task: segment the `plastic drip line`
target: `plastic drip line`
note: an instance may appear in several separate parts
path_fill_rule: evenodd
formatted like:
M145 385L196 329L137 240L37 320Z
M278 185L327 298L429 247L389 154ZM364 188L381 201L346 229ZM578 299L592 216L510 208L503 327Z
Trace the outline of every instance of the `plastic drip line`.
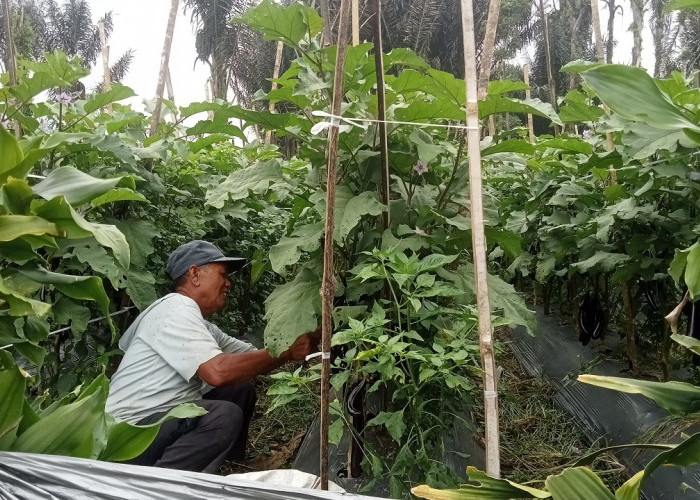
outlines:
M135 308L135 306L130 306L110 314L107 316L103 316L89 320L86 324L89 324L114 316L121 314ZM47 334L47 337L55 334L70 330L73 327L65 327L52 331ZM12 346L14 344L9 344L1 347L0 346L0 350L4 350Z
M305 357L305 361L309 361L314 358L320 356L322 360L323 359L331 359L331 353L329 352L320 352L320 351L308 355Z

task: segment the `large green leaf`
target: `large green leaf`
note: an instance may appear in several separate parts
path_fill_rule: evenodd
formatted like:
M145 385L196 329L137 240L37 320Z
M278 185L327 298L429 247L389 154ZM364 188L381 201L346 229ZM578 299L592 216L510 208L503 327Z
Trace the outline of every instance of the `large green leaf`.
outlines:
M45 199L49 200L62 194L68 203L74 206L83 204L94 199L120 185L130 187L132 190L135 186L133 178L127 176L108 179L100 179L89 175L73 167L65 166L51 171L47 177L33 187L34 192Z
M14 215L0 215L0 242L12 241L22 236L29 235L35 235L40 236L46 234L61 236L63 233L55 224L45 219L36 216Z
M678 334L672 334L671 339L690 350L694 353L700 355L700 340L696 339L692 337Z
M37 214L55 223L58 228L64 231L69 238L78 239L92 236L102 245L111 249L116 259L126 270L130 265L130 253L129 246L124 236L115 226L89 222L77 213L68 203L63 196L58 196L35 209Z
M230 174L222 183L207 192L206 203L216 208L222 208L229 199L233 201L247 198L251 192L255 194L262 194L268 191L275 184L284 182L284 177L282 169L278 160L274 159L269 161L258 162L247 168L236 170Z
M678 10L685 9L689 9L700 10L700 0L672 0L664 7L664 11Z
M494 275L488 274L489 298L492 310L501 310L505 320L512 324L524 326L530 335L534 335L536 330L536 322L534 312L528 309L522 296L517 292L513 286ZM465 265L460 267L456 272L443 269L437 271L440 276L451 281L465 293L465 299L469 302L474 302L476 295L476 289L473 266Z
M20 316L35 315L40 317L44 316L49 312L51 305L46 303L31 299L23 295L4 282L0 275L0 298L4 300L9 306L9 314L12 316Z
M106 445L99 454L98 459L106 461L122 461L131 459L141 454L150 444L157 434L162 423L174 418L191 418L203 415L207 413L205 409L193 403L184 403L175 407L154 423L142 426L133 425L126 422L115 422L109 427Z
M23 180L14 178L10 178L4 183L0 189L0 207L4 208L9 214L20 215L29 215L31 202L33 198L33 193L31 187Z
M696 433L672 449L660 453L648 463L644 470L638 473L620 487L616 492L616 498L619 500L638 500L640 497L640 492L642 484L657 468L663 465L674 465L684 467L690 466L700 463L700 433Z
M69 297L80 300L92 300L98 303L102 313L109 318L109 299L104 289L102 279L96 276L75 276L62 274L49 271L40 267L36 267L32 269L20 269L20 273L33 280L39 283L52 285L64 294ZM110 319L108 321L113 330L113 326Z
M582 72L581 77L596 93L600 99L619 115L628 119L644 122L654 127L666 130L690 129L700 133L700 126L690 121L683 113L657 85L644 69L636 67L617 65L601 65Z
M24 154L17 140L14 135L7 131L1 123L0 126L0 150L2 153L0 156L0 175L11 170L24 160Z
M84 458L90 458L93 451L94 431L104 422L104 408L106 397L106 387L101 387L88 396L59 408L30 427L18 437L12 446L12 451L34 453L63 455Z
M155 289L155 277L149 271L142 269L136 269L132 266L126 273L126 289L129 296L137 307L141 310L143 310L157 299L157 293Z
M411 493L421 498L432 500L474 500L489 499L494 500L525 499L534 498L543 499L552 497L549 492L533 488L506 480L493 478L471 466L466 469L469 483L460 485L459 489L440 490L423 485L412 488Z
M293 265L298 262L302 252L312 252L320 247L324 227L323 223L316 223L297 227L289 237L282 237L279 242L270 249L269 256L271 266L273 270L279 274L285 274L287 266Z
M130 88L118 82L113 82L109 91L96 94L86 101L83 108L85 113L88 114L117 101L131 97L135 95L134 91Z
M265 319L267 323L264 334L265 346L272 356L278 356L290 346L299 335L316 329L321 310L320 280L316 275L305 269L297 275L293 281L276 287L265 302Z
M591 470L585 467L577 467L575 468L567 468L561 474L549 476L545 482L547 490L551 493L554 500L615 500L615 496L610 491L603 483L601 479Z
M687 259L684 279L692 301L700 297L700 241L688 249Z
M378 199L376 192L365 191L355 196L349 187L340 184L336 189L334 220L334 241L340 244L343 244L348 235L358 224L364 215L369 215L378 216L384 211L385 207ZM320 190L310 197L310 201L315 204L316 209L322 217L325 217L325 192Z
M298 46L301 41L317 35L322 31L323 21L316 11L300 3L294 3L286 7L282 6L271 0L264 0L255 7L246 10L239 20L256 30L262 32L266 40L275 40L282 41L292 46Z
M79 57L72 56L69 60L67 55L60 51L44 54L44 61L23 61L23 65L28 67L32 72L31 76L24 76L17 85L10 88L10 92L21 101L27 102L42 92L53 87L69 87L80 78L88 75L91 71L82 65Z
M599 251L589 258L575 263L571 265L571 268L582 274L589 273L593 271L598 272L609 272L614 270L631 259L628 255Z
M554 123L558 125L564 125L551 104L542 102L538 99L526 99L522 100L518 99L499 96L487 96L485 100L479 101L479 117L483 118L496 113L526 113L541 116L547 118Z
M675 414L685 414L700 411L700 388L691 384L680 382L661 382L585 374L578 377L579 381L593 385L628 393L641 394L652 399L662 407Z
M14 367L11 369L0 371L0 400L2 400L2 405L0 405L0 442L7 435L15 431L21 421L26 381L18 369Z

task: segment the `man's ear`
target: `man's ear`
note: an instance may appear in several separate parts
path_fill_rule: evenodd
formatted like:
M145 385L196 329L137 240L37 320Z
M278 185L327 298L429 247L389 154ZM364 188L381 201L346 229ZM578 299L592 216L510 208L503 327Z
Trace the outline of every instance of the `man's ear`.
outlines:
M195 286L199 286L200 282L200 271L197 265L191 265L188 271L190 282Z

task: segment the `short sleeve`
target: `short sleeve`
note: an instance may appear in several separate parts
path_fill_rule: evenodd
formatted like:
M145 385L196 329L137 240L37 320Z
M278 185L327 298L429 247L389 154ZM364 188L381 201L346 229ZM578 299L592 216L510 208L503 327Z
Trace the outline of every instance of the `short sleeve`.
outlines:
M183 301L172 308L167 308L158 320L158 326L146 334L143 339L152 349L186 381L190 381L197 371L200 365L220 354L222 350L207 328L206 323L195 303L190 304Z
M207 321L205 321L207 328L210 332L223 352L228 353L235 353L255 351L257 348L250 344L228 335L225 333L215 325Z

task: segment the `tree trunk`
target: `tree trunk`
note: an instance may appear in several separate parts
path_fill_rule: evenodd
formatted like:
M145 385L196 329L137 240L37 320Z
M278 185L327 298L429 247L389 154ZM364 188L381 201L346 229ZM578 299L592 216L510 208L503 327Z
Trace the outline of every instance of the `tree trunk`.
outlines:
M211 69L212 91L213 98L216 99L227 100L228 81L225 63L226 57L218 50L214 50L211 56Z
M323 19L322 46L329 46L332 42L332 28L331 24L332 22L330 14L329 0L320 0L320 7L321 15Z
M607 4L609 15L607 25L607 35L605 60L608 64L612 63L614 44L614 21L616 12L618 8L614 0L607 0Z
M485 99L488 90L488 86L493 59L498 22L500 12L501 0L490 0L488 13L481 56L478 83L478 91L479 89L478 99L481 100Z
M539 0L539 10L543 25L544 40L545 46L545 51L547 70L547 75L548 87L550 99L550 103L555 110L557 109L556 90L556 85L554 81L551 58L548 24L548 16L544 8L544 4L543 0Z
M632 302L632 296L628 280L623 280L621 284L624 312L624 321L627 349L627 353L630 371L633 377L639 376L639 366L637 353L635 336L636 332L634 320L634 310Z
M645 0L631 0L631 8L633 20L630 30L632 31L633 37L632 60L632 66L640 67L641 65L642 38L644 7Z
M498 401L495 357L492 342L492 329L488 287L484 225L481 161L480 150L480 132L478 112L478 100L474 22L472 0L461 0L465 67L467 131L468 139L470 206L472 237L472 246L476 287L478 318L478 326L483 374L484 392L485 432L486 458L486 472L493 477L500 477Z
M161 100L163 95L168 68L175 23L177 15L179 0L171 0L171 6L168 19L161 58L161 63L156 91L156 99L152 116L149 135L154 136L157 132L158 126L160 119L162 104Z
M590 0L591 6L593 31L595 43L597 60L600 62L604 62L603 40L600 19L598 0ZM612 29L609 21L608 26L608 30Z

